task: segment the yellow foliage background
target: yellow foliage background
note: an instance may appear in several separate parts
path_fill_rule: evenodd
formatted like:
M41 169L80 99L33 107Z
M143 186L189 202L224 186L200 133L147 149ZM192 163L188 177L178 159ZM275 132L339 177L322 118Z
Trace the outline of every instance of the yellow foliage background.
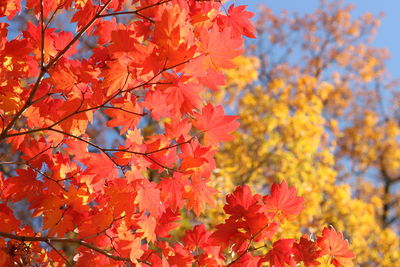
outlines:
M344 233L357 257L354 262L356 266L400 266L399 219L400 214L399 203L400 162L398 82L390 77L385 65L388 54L387 50L373 47L370 43L379 25L379 18L368 13L356 18L352 16L353 6L344 6L340 1L322 2L321 8L303 16L293 16L286 13L276 15L266 7L261 8L256 25L259 40L248 44L248 55L236 58L237 68L226 72L229 86L218 92L206 96L223 104L240 116L241 129L236 133L234 141L225 144L217 155L217 168L212 183L221 191L221 196L231 192L236 185L249 184L257 193L267 193L270 185L283 179L298 189L298 194L305 198L305 209L299 218L285 224L278 237L292 237L307 233L314 236L328 223ZM221 220L224 199L220 197L216 208L208 213L211 225Z

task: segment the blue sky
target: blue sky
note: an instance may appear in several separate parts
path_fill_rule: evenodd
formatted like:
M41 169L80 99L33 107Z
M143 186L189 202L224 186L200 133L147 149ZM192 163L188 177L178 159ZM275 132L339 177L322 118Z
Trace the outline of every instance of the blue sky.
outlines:
M388 68L393 76L400 76L400 0L344 0L345 3L355 4L354 15L359 15L366 12L370 12L375 15L382 11L384 15L373 45L380 47L388 48L392 56L392 57L388 63ZM278 12L282 10L295 11L300 13L312 11L318 7L319 1L317 0L250 0L246 1L242 0L238 0L236 4L243 5L247 5L250 11L257 13L257 7L259 4L263 4L270 8L275 12Z

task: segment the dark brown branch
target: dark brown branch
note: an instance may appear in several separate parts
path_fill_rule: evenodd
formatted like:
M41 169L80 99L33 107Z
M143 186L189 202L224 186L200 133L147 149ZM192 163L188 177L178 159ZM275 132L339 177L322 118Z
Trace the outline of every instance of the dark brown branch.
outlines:
M42 69L44 65L44 52L45 38L45 34L44 21L43 0L41 0L40 3L40 19L41 37L41 45L40 49L41 51L41 55L40 68Z
M48 237L49 236L41 237L23 236L11 234L10 233L0 232L0 236L11 239L16 240L23 242L47 242L72 243L80 245L90 249L106 256L114 260L119 261L131 262L130 258L122 257L114 255L106 250L98 247L94 245L88 243L81 239L68 238ZM139 260L137 261L139 262L143 262L147 264L151 265L150 263Z

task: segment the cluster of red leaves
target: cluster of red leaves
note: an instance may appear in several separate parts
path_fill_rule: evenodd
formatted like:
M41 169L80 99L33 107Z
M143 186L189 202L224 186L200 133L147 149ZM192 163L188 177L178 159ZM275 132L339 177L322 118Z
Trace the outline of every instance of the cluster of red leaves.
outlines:
M27 0L22 8L20 0L1 0L0 17L7 16L10 21L24 8L32 10L38 21L28 22L23 32L12 40L8 39L8 23L0 23L0 58L3 63L0 68L0 142L11 147L18 159L14 162L1 163L16 165L11 174L0 174L0 222L2 226L0 234L0 264L71 264L66 255L53 244L74 243L78 246L73 260L80 266L119 266L127 262L158 266L224 266L230 258L233 266L253 266L268 261L275 267L302 261L311 267L321 255L329 255L337 266L353 257L341 235L327 228L316 243L307 239L296 243L291 239L277 240L264 256L252 252L252 243L272 239L280 223L297 216L303 207L303 200L285 183L274 185L268 196L253 195L248 187L240 187L228 198L224 210L230 217L213 231L207 231L202 224L185 233L181 243L170 239L171 230L178 228L182 212L192 212L197 216L204 212L207 204L213 206L215 190L207 184L215 165L213 157L220 142L232 140L231 134L239 125L235 116L224 115L223 107L204 102L200 94L207 89L215 90L224 83L223 69L234 67L232 59L242 53L243 36L254 37L254 28L249 20L254 15L241 6L231 6L226 13L220 11L223 1L185 0L103 0L99 1ZM106 126L118 130L123 140L111 148L97 144L87 131L97 117L106 118ZM29 204L33 216L44 219L41 231L35 233L31 226L22 226L8 206L23 200ZM76 23L76 33L51 28L52 20L64 11L73 12L71 22ZM78 43L85 35L96 37L97 43L91 53L79 53ZM160 130L144 135L143 125L152 120L158 123ZM116 16L132 16L129 24L116 23ZM161 177L159 182L149 179L149 172L158 172Z

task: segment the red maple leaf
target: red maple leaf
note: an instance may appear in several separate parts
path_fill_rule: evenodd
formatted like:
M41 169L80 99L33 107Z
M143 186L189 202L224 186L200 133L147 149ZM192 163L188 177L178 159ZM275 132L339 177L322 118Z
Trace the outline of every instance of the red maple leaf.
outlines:
M222 20L222 25L228 25L233 28L233 32L237 37L242 35L246 36L250 38L256 38L255 33L254 35L255 29L250 19L254 16L254 12L246 11L246 6L244 5L235 7L233 3L229 8L226 16L220 16L219 19Z
M116 127L121 126L120 135L131 129L133 129L136 127L142 116L142 108L136 103L136 99L134 99L130 94L122 98L118 98L111 102L113 108L106 109L104 112L105 113L112 118L112 119L107 122L107 126L112 127Z
M195 120L192 124L199 130L204 132L204 141L206 145L210 144L214 146L218 145L218 142L223 141L230 141L234 138L230 133L236 130L239 126L239 122L235 120L239 117L235 116L224 115L224 111L222 106L218 106L214 107L211 103L202 108L202 113L195 112L194 115Z
M207 231L203 223L199 225L197 225L191 230L186 231L185 236L183 239L184 244L190 248L191 250L195 250L197 248L201 248L204 246L209 246L208 239L210 237L211 233Z
M291 266L295 266L295 262L292 255L292 246L295 241L295 239L281 239L273 243L273 247L267 254L265 258L265 259L269 261L271 266L274 267L286 267L287 265Z
M273 184L271 190L271 194L263 197L266 204L268 212L273 212L278 217L280 221L284 221L286 219L291 219L298 215L302 211L304 207L304 198L296 196L296 191L295 187L289 187L284 179L281 184Z
M349 250L349 246L348 241L343 238L343 234L341 232L337 232L332 226L331 228L325 227L323 231L321 236L317 238L317 245L322 249L321 255L328 255L332 257L331 262L333 264L337 267L342 266L346 266L351 265L352 259L355 258L355 254Z
M184 201L183 197L184 189L186 182L181 176L179 173L175 173L173 178L162 178L162 179L158 186L160 188L161 196L161 200L165 203L166 203L169 208L173 211L175 211L179 209L184 205Z
M227 203L224 207L224 211L228 214L230 214L233 218L237 218L246 217L249 215L254 215L259 212L262 212L261 208L264 206L260 205L261 197L258 195L253 196L251 190L249 186L245 185L246 186L238 186L233 193L227 196L226 199Z
M321 264L317 260L320 256L321 258L321 251L318 246L317 243L311 240L305 235L300 238L300 240L298 243L294 243L292 248L294 256L295 261L299 263L299 262L303 262L305 266L317 266Z
M93 5L92 1L87 1L83 7L81 7L81 9L75 13L71 20L71 22L77 22L77 29L78 31L82 29L85 25L87 25L90 20L95 16L97 9L98 8L94 5Z
M6 204L2 203L0 203L0 220L3 224L2 229L2 231L5 231L10 232L18 230L20 227L20 222L14 217L13 212ZM2 185L0 179L0 186ZM0 175L1 177L1 173ZM1 190L0 192L1 194Z
M172 230L179 226L180 212L178 211L173 211L172 209L168 208L167 208L165 212L157 219L157 223L155 231L157 237L160 238L167 238L171 237L169 233Z

